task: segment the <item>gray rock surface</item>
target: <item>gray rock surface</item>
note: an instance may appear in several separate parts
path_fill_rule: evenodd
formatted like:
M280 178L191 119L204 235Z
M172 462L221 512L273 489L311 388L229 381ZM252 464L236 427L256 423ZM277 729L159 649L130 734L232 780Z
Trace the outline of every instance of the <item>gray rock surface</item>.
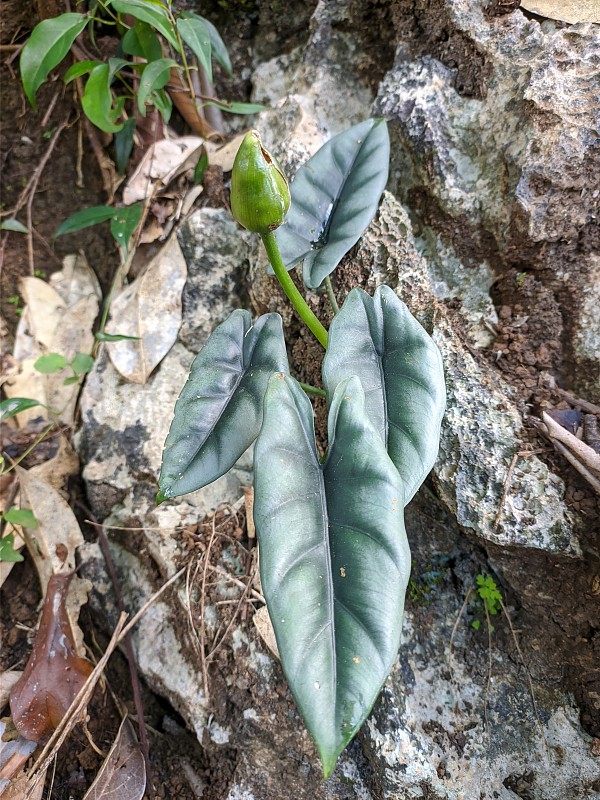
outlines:
M198 578L166 595L140 624L134 637L140 668L148 683L171 702L215 762L226 764L231 783L218 800L397 800L401 798L539 800L600 796L599 746L584 729L600 732L600 689L597 682L599 600L593 578L600 572L589 520L566 504L564 479L540 452L513 458L530 444L517 391L482 350L492 342L498 317L490 295L494 281L512 267L534 272L551 287L573 345L574 385L592 399L600 349L592 255L594 196L592 177L597 157L592 96L596 58L593 26L560 27L527 19L519 10L499 18L484 13L484 3L452 0L381 3L373 31L362 5L351 0L320 1L293 50L256 66L253 97L274 106L256 121L265 141L291 173L332 134L369 115L371 104L391 121L394 158L390 193L352 257L370 289L382 282L392 285L435 338L444 356L448 385L448 408L434 477L406 511L414 562L399 661L374 712L328 782L321 783L318 760L276 662L248 620L234 624L210 673L210 696L206 696L198 647ZM144 387L125 383L102 355L85 385L78 442L90 504L96 516L110 526L143 528L133 536L116 531L109 538L129 606L136 609L181 563L199 564L182 535L224 503L240 508L241 487L251 482L249 453L226 478L179 501L154 507L161 451L177 396L193 358L212 328L234 308L249 301L281 310L286 326L292 322L276 291L259 281L248 287L245 276L262 268L256 241L233 223L226 212L203 209L179 234L189 273L183 299L184 318L178 341ZM483 609L474 592L477 574L495 575L509 615L499 614L489 639ZM216 597L237 603L244 568L225 546L217 560ZM84 569L97 586L96 606L113 624L116 614L98 551L88 547ZM260 53L272 53L268 16L279 12L265 3L259 27ZM378 92L359 67L367 52L376 61L378 35L381 59L373 73L382 78ZM204 609L208 632L220 629L217 605ZM393 41L396 62L383 63Z

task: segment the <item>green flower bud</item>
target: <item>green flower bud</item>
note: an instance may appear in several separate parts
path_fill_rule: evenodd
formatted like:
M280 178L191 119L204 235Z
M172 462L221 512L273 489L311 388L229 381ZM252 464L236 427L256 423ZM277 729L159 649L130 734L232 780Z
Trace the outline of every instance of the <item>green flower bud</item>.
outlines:
M279 164L262 145L258 131L250 131L246 135L237 153L233 167L231 183L231 207L234 218L249 231L264 234L275 229L281 225L289 208L291 198L287 180Z

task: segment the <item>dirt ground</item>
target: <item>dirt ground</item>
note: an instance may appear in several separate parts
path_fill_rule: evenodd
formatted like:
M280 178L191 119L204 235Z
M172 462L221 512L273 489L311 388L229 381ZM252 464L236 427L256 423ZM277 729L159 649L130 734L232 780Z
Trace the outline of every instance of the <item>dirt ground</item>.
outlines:
M83 249L105 292L118 264L118 254L106 226L97 226L49 244L58 223L79 209L107 202L100 171L69 91L58 81L40 89L38 111L29 108L21 90L10 44L22 42L31 24L30 12L14 0L5 0L2 39L1 65L3 209L11 209L45 155L57 129L64 125L39 182L32 206L32 219L40 237L34 238L33 263L43 278L60 268L63 255ZM503 587L518 609L515 625L525 632L522 647L539 656L531 668L572 690L581 707L583 724L592 735L600 736L600 718L593 702L600 691L597 666L600 652L600 632L580 598L596 603L600 588L596 562L575 569L564 560L559 571L553 570L552 595L561 598L544 631L538 625L546 610L536 598L536 587L546 580L546 558L540 554L516 564L516 558L490 546L487 554L514 582ZM525 419L541 408L565 409L571 406L544 378L548 372L569 383L569 352L560 305L543 270L521 275L513 266L497 278L493 295L500 321L492 348L476 356L496 365L515 390ZM235 749L202 747L174 709L140 682L156 790L145 797L190 800L198 796L192 789L193 782L206 783L206 800L224 800L238 759ZM37 576L30 560L16 565L0 592L0 634L3 642L0 669L22 669L29 655L41 597ZM97 747L106 752L114 739L120 714L115 698L136 718L127 659L118 651L110 661L104 685L97 689L89 709L89 731ZM81 799L102 762L79 725L59 754L52 788L45 796L54 800ZM587 483L555 454L533 425L526 422L528 443L567 483L567 503L588 521L590 547L600 513L600 502ZM9 343L19 321L19 279L30 273L30 260L23 234L3 234L4 264L1 279L1 312L8 325ZM439 40L427 51L446 62L459 61L459 90L467 96L481 97L485 68L464 42ZM221 32L232 53L236 75L247 65L248 42L260 24L254 3L242 3L233 21L222 15ZM233 520L217 519L219 535L209 556L212 564L217 564L226 541L234 548L248 573L253 563L253 541L248 539L244 514ZM298 380L320 385L319 369L304 366L319 363L317 344L293 321L290 332L296 335L290 362ZM236 704L235 694L219 678L234 657L225 639L206 670L215 704ZM340 302L353 285L365 285L367 271L350 253L339 270L335 287ZM190 558L204 558L213 520L207 520L200 529L182 530L178 534ZM97 621L84 606L81 623L94 657L98 659L108 639ZM249 84L222 79L219 88L229 99L247 99ZM9 439L10 457L19 457L35 437L35 433ZM317 401L317 436L322 447L326 437L325 402ZM256 287L253 298L256 313L270 310L270 293ZM244 601L240 610L250 638L256 636L251 621L253 603ZM362 68L371 81L376 79L375 58L367 46ZM313 309L324 322L330 321L326 296L314 299ZM289 691L284 706L262 707L263 713L295 713ZM72 500L86 501L81 480L70 486ZM225 632L236 605L224 605L220 621ZM96 530L83 522L84 512L78 512L86 539L95 540ZM303 31L286 31L285 47L292 48ZM369 10L388 20L385 4L371 3ZM406 602L415 613L426 614L416 596ZM254 695L255 688L242 682L236 688L243 696ZM209 197L223 197L220 182ZM391 58L390 40L382 45ZM33 458L47 458L42 448ZM223 14L216 2L211 10Z

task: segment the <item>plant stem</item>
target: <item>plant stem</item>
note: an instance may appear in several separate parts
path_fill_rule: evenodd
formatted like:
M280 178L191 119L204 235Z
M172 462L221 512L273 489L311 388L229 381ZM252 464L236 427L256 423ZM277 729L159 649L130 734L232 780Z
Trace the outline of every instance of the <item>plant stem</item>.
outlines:
M328 298L333 310L334 315L339 313L340 309L332 287L331 281L329 276L327 276L324 281L325 286L327 291Z
M260 234L270 262L275 274L288 298L301 318L324 348L327 348L328 335L327 331L309 307L293 282L285 267L273 232Z
M301 388L308 394L314 395L318 397L326 398L327 394L324 390L305 383L300 383Z

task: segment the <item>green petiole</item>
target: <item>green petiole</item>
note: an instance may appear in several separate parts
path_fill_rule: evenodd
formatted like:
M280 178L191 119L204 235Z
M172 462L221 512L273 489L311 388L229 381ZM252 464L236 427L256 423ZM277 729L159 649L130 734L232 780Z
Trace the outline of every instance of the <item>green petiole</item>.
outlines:
M327 348L328 335L327 331L309 307L293 282L285 267L273 232L269 232L260 234L274 272L288 298L299 315L323 347Z

